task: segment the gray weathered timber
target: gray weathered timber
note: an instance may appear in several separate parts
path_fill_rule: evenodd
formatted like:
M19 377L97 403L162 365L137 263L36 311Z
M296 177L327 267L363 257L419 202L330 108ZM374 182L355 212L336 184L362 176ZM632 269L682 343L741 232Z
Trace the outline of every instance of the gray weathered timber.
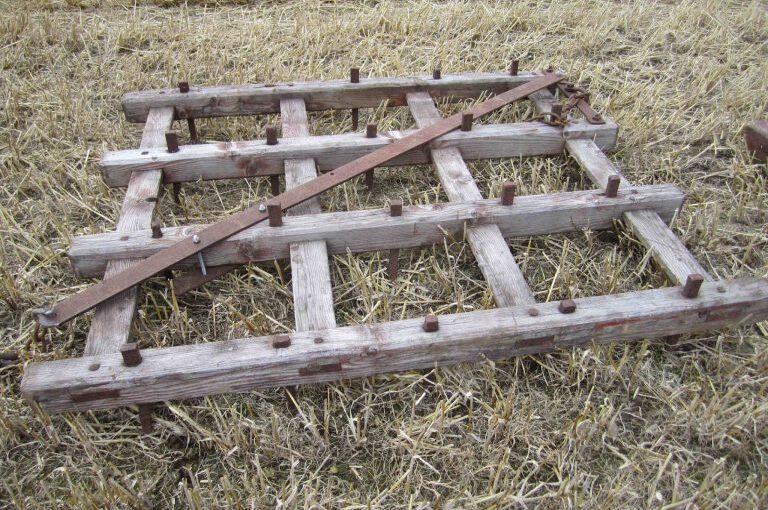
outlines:
M573 231L584 228L595 230L607 229L627 211L650 209L666 219L672 218L684 200L684 195L677 187L670 185L636 186L630 190L621 190L616 198L606 198L599 189L539 195L516 196L513 206L502 206L498 199L438 204L405 206L401 216L391 217L388 208L327 213L309 216L287 216L279 229L263 224L257 224L221 242L205 251L206 265L213 266L289 258L290 243L321 240L326 242L330 253L361 252L423 246L442 242L447 234L461 240L465 227L496 225L504 237L521 237ZM68 255L73 266L80 276L92 277L101 274L109 260L146 257L204 229L206 225L162 228L163 237L155 240L150 229L125 234L116 232L74 237ZM182 267L197 265L196 259L189 259Z
M623 220L650 253L654 260L662 269L670 280L677 285L683 285L690 274L700 274L707 280L712 280L711 276L700 264L683 243L671 230L663 219L651 211L632 211L624 214ZM610 176L617 175L621 177L620 189L631 187L631 183L623 176L599 146L588 139L566 141L566 149L582 167L590 179L598 186L604 189ZM529 96L533 101L538 111L543 112L550 111L554 98L548 90L541 90Z
M286 385L313 383L399 371L545 352L565 347L697 332L752 323L768 318L768 281L759 277L703 283L697 299L684 298L679 287L577 299L575 313L561 314L556 302L439 316L439 330L430 334L422 330L423 318L289 334L291 346L280 350L272 347L272 336L142 350L143 363L134 367L124 366L119 353L27 364L21 386L22 394L51 413L74 410L100 409L139 403L183 399L221 393L242 392Z
M332 328L336 326L327 248L325 240L315 240L292 243L290 249L295 325L296 330L301 331ZM310 137L306 108L303 99L287 99L280 102L283 138ZM285 160L285 174L286 188L291 189L311 180L317 175L314 158ZM296 216L304 214L318 214L322 210L318 196L293 208L286 213L290 216Z
M283 174L285 160L313 158L319 171L329 171L411 134L414 130L381 132L376 138L366 138L364 133L350 133L335 135L281 138L277 145L267 145L264 140L256 140L188 145L181 146L178 152L170 153L161 149L148 149L109 151L102 156L100 164L104 181L111 187L125 186L133 171L163 168L165 183L204 180L242 178ZM566 139L589 138L606 151L615 147L618 129L615 123L610 121L602 125L591 125L579 120L564 128L549 126L539 122L486 125L479 125L467 132L456 130L439 138L433 143L436 148L456 147L466 160L563 154ZM384 166L395 166L430 163L424 150L417 148L391 160Z
M87 337L84 354L93 355L119 351L120 346L128 342L137 305L139 285L114 297L110 300L96 307ZM162 169L155 169L148 171L139 171L131 174L116 229L123 234L143 230L149 228L154 214L162 182ZM141 148L165 147L165 133L170 129L174 116L173 108L159 108L150 110L144 129L141 142ZM107 266L104 276L108 278L139 262L135 259L112 260Z
M131 92L123 95L122 104L126 119L131 122L143 122L150 108L174 106L180 118L190 118L278 113L280 100L290 98L303 99L308 110L342 109L376 107L385 102L390 106L405 106L405 93L417 91L427 91L435 96L458 99L479 97L483 93L497 94L537 78L537 73L520 73L513 77L507 72L447 74L437 81L430 76L368 78L362 77L358 83L351 83L349 79L267 84L262 83L230 86L190 87L189 92L181 93L177 88Z
M467 228L467 238L480 269L489 285L498 306L505 307L517 304L534 303L535 299L500 230L497 225L488 224ZM454 147L439 148L430 145L431 157L441 183L450 201L464 201L481 200L482 196L459 150ZM431 95L425 92L408 93L406 97L411 114L421 129L441 120L441 116Z

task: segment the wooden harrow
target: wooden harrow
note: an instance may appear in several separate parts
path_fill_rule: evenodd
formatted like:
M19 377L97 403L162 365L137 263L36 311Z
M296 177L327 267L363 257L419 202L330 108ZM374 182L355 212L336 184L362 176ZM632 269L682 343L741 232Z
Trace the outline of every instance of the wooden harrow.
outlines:
M83 357L28 364L22 383L22 394L50 412L101 409L138 403L144 429L151 425L150 405L161 401L287 385L311 383L477 360L543 352L568 346L680 334L756 322L768 316L768 283L760 278L714 281L667 226L681 206L685 195L672 185L632 186L603 153L616 145L618 125L591 110L586 92L565 82L555 73L518 73L516 61L509 72L361 79L356 69L347 80L300 83L193 88L182 82L177 89L128 93L122 100L127 120L145 123L140 149L108 152L100 161L104 180L111 186L128 186L115 232L75 237L68 254L77 273L86 277L103 277L102 282L37 314L41 326L57 325L95 307ZM177 295L218 277L240 264L290 258L296 327L294 333L164 348L141 348L130 337L140 281L165 270L182 270L173 285ZM499 307L495 309L339 328L334 317L328 254L390 250L389 276L396 279L398 250L440 243L447 235L464 234ZM612 227L620 219L646 247L675 287L549 303L537 303L504 238ZM164 228L153 218L162 185L201 180L270 177L276 195L276 178L285 175L286 192L215 224ZM322 213L317 194L363 173L371 185L375 166L432 163L450 203L410 207L395 199L386 209ZM466 160L554 155L565 152L578 161L597 189L535 196L515 196L515 183L504 183L500 198L483 198L467 167ZM265 139L234 143L178 145L178 138L169 131L175 118L187 120L192 141L198 139L195 118L275 113L282 117L282 137L268 127ZM306 111L349 108L357 130L357 109L382 105L408 107L419 129L378 133L375 125L367 125L365 132L311 137ZM528 97L541 115L540 121L473 126L474 119L508 103ZM443 119L433 99L465 99L493 93L492 98L462 113Z

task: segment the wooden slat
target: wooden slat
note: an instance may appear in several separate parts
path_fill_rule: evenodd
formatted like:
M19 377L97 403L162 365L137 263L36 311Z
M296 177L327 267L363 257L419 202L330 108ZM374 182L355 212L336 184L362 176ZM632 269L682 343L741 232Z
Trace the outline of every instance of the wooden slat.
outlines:
M314 158L319 171L331 170L411 134L414 130L381 132L377 138L367 138L360 133L306 137L284 138L277 145L266 145L265 140L255 140L181 146L179 152L172 153L162 150L126 150L105 152L100 162L103 179L111 187L126 186L132 171L163 168L165 183L216 179L243 178L282 174L285 161L291 159ZM554 127L538 122L486 125L478 125L470 132L454 131L439 138L433 142L436 148L457 147L466 160L502 158L562 154L565 149L565 138L591 138L602 148L608 151L615 146L618 129L614 122L610 121L603 125L591 125L581 120L564 128ZM424 150L417 149L399 156L384 165L395 166L430 163Z
M120 346L127 342L131 334L131 328L137 305L139 285L118 295L96 307L87 337L84 354L88 356L119 351ZM117 226L117 231L124 234L150 228L162 182L162 168L153 170L136 172L131 175ZM165 133L170 129L174 116L174 110L170 108L159 108L150 110L144 129L140 146L145 149L166 146ZM108 263L104 276L108 278L138 263L141 259L114 260Z
M467 238L479 267L490 287L498 307L507 307L517 304L534 303L535 299L500 230L497 225L485 225L467 228ZM481 200L482 196L463 159L460 151L456 148L439 148L431 147L431 156L441 183L450 201L464 201ZM420 129L440 121L441 117L432 97L428 92L408 93L406 97L411 113Z
M251 84L230 86L190 87L190 92L182 93L177 89L150 90L126 93L122 98L123 109L127 120L131 122L143 122L150 108L170 106L175 107L185 117L204 117L279 113L279 100L292 98L304 99L307 109L314 110L376 107L385 102L390 106L405 106L405 93L425 90L437 97L464 98L479 97L482 93L497 94L535 79L538 75L531 73L520 73L516 76L498 73L466 73L444 76L438 81L429 76L369 78L362 77L358 83L352 83L348 80L332 80L270 84Z
M423 319L411 319L372 325L359 325L326 330L291 333L289 348L272 348L272 336L142 350L143 362L135 367L124 366L119 353L28 364L21 385L22 394L51 412L108 408L130 404L190 398L213 394L257 390L277 386L319 382L450 364L538 353L565 347L688 333L750 323L768 318L768 279L756 278L703 283L697 298L684 298L679 287L577 299L575 313L561 314L556 302L439 316L439 330L430 334L422 329Z
M659 215L652 211L632 211L624 214L624 221L634 234L651 254L654 260L663 270L671 282L677 285L683 285L690 274L701 274L706 280L712 280L711 276L700 264ZM567 152L576 159L585 171L588 177L600 188L605 188L609 176L616 175L621 177L620 190L631 188L631 184L619 171L598 145L588 139L567 140L566 145ZM549 91L544 90L530 95L540 113L550 111L554 98Z
M290 249L295 325L297 331L332 328L336 326L327 248L324 240L291 243ZM289 99L280 101L283 138L310 136L306 109L303 99ZM310 158L286 160L285 165L286 189L294 188L311 180L317 175L314 160ZM319 198L317 197L287 211L289 216L320 213L321 209Z
M496 225L504 237L521 237L573 231L583 228L598 230L611 228L626 210L652 209L666 219L670 219L681 205L685 195L673 185L636 186L631 192L612 199L606 198L599 189L541 195L525 195L516 197L513 207L502 206L498 199L404 207L402 216L392 217L387 209L362 210L327 213L314 216L288 216L278 229L259 223L205 251L207 267L289 258L291 243L320 240L326 242L330 253L360 252L424 246L442 242L447 234L461 240L466 227ZM82 276L99 276L109 260L149 256L167 246L204 229L205 225L163 228L163 238L151 238L151 229L125 234L114 232L74 237L68 254L73 267ZM198 264L193 257L180 267ZM174 283L175 290L179 293L177 277Z

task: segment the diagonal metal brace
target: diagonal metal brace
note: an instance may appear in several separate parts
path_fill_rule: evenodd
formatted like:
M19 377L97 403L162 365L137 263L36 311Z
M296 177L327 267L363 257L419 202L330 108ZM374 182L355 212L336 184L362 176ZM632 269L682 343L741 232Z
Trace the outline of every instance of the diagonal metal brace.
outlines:
M175 264L196 254L222 240L268 218L268 214L262 204L246 209L208 227L194 236L179 242L147 258L140 264L131 267L76 294L57 303L52 309L37 313L37 321L44 327L57 326L78 316L110 298L165 270ZM405 152L422 146L434 139L460 127L464 116L470 114L476 119L510 103L524 98L537 91L560 82L565 77L552 73L546 73L541 77L493 97L465 111L446 118L382 148L370 153L297 187L288 190L274 199L282 210L286 210L387 162Z

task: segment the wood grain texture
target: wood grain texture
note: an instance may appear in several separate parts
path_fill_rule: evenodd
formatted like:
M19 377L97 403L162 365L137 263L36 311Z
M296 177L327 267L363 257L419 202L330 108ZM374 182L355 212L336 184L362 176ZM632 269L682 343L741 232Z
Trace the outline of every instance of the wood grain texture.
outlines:
M280 111L278 103L283 99L303 99L308 110L342 109L376 107L385 102L389 106L405 106L405 93L425 90L437 97L461 99L478 97L484 93L497 94L537 78L534 73L520 73L513 77L507 72L447 74L438 81L427 75L395 78L361 77L359 83L351 83L350 79L268 84L253 84L203 87L191 86L188 93L180 93L178 88L142 91L126 93L121 100L126 119L131 122L143 122L150 108L173 106L179 113L179 117L188 118L276 113Z
M535 299L497 224L467 228L467 238L479 267L490 287L498 307L508 307L516 304L535 303ZM482 196L458 148L438 148L430 146L433 163L446 194L451 201L464 201L481 200ZM441 116L430 93L425 92L408 93L406 97L412 115L420 129L440 121Z
M705 270L660 216L652 211L632 211L624 214L623 220L633 233L650 253L653 259L675 285L683 285L690 274L700 273L706 280L712 280L712 276ZM566 149L582 167L590 179L598 186L604 189L609 176L618 174L621 178L620 189L631 188L631 184L620 172L599 146L589 139L580 139L566 141ZM540 112L550 111L554 98L548 90L542 90L530 96Z
M615 221L626 211L648 209L655 211L666 219L671 219L684 200L684 194L673 185L637 186L629 191L622 190L616 198L607 198L598 190L591 190L515 197L514 207L503 206L498 199L439 204L406 206L401 216L391 217L388 208L327 213L310 216L287 216L279 229L260 223L206 250L205 259L208 267L289 258L289 244L304 241L325 241L330 253L360 252L424 246L443 242L447 234L461 240L465 227L497 226L504 237L521 237L573 231L583 228L598 230L612 228ZM73 266L81 276L99 276L109 260L150 256L163 248L204 229L206 225L191 225L183 227L165 227L162 238L153 239L149 229L125 234L116 232L74 237L68 255ZM188 268L198 263L193 257L180 266Z
M336 326L327 247L324 239L290 244L290 253L294 307L295 327L297 331L332 328ZM310 136L306 108L303 99L289 99L280 101L283 138ZM285 180L287 189L295 188L315 178L317 173L314 160L310 158L285 161ZM320 199L316 197L289 210L287 214L291 216L321 213Z
M439 316L439 331L427 334L422 328L423 318L290 334L291 346L283 349L272 348L272 336L142 350L143 363L134 367L124 367L119 353L27 364L21 386L22 395L52 413L73 410L102 409L131 404L190 398L221 393L242 392L279 386L312 383L384 373L537 353L567 347L696 332L751 323L768 318L768 281L760 277L703 283L698 298L684 298L679 287L577 299L575 313L561 314L557 302ZM538 314L528 312L534 306Z
M172 153L162 150L124 150L107 152L101 157L100 166L104 181L111 187L126 186L133 171L163 168L165 183L218 179L243 178L283 174L285 160L314 158L319 171L329 171L411 134L414 130L381 132L376 138L367 138L361 133L349 133L336 135L288 137L281 138L277 145L267 145L264 140L255 140L181 146L179 152ZM580 120L564 128L554 127L538 122L531 122L489 125L479 125L467 132L457 130L442 136L433 142L435 148L457 147L466 160L561 154L565 151L565 138L589 138L606 151L615 147L617 132L616 124L611 122L604 125L592 125ZM420 148L408 152L388 162L385 166L395 166L430 163L425 151Z
M136 313L139 285L117 295L96 307L86 341L84 355L92 355L118 351L120 347L130 339L133 317ZM116 229L121 233L140 231L150 227L162 183L162 168L146 171L139 171L131 174ZM144 129L141 142L141 148L165 147L165 133L170 129L174 116L173 108L160 108L150 110ZM108 278L140 262L140 258L109 261L103 278Z

